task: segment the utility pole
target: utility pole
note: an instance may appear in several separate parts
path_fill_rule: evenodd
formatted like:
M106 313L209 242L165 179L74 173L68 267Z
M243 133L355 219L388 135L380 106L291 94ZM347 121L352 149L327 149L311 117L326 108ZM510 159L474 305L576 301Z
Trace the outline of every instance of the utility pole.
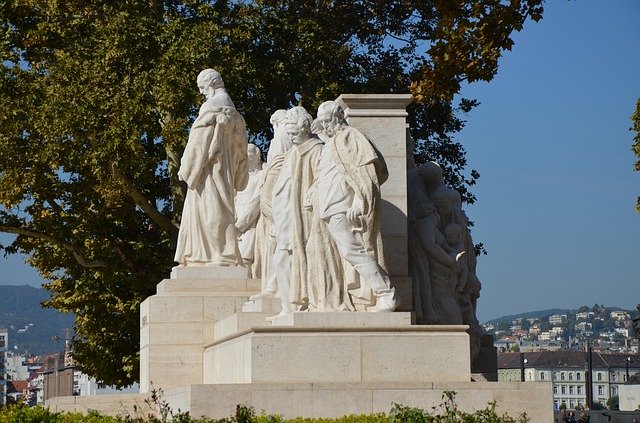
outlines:
M589 410L593 410L593 391L592 393L593 388L592 375L593 370L592 363L592 350L591 346L587 343L587 363L586 386L586 402Z

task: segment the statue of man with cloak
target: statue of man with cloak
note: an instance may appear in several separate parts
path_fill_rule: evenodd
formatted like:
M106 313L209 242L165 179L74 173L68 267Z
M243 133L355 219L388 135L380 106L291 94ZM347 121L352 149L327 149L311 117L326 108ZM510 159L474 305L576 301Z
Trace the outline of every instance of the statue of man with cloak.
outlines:
M248 182L247 133L244 119L237 111L231 99L225 90L224 83L219 73L213 69L205 69L197 77L198 88L206 98L191 129L178 174L179 179L186 182L188 189L184 205L175 256L174 260L182 266L234 266L242 264L237 240L238 236L235 221L236 215L234 201L235 192L244 190Z
M343 269L344 292L348 294L345 304L350 310L362 310L378 312L395 310L398 305L397 297L384 268L384 257L380 232L381 206L380 186L388 177L386 165L381 155L363 134L347 124L342 107L336 101L326 101L319 106L317 122L323 131L326 142L319 159L317 175L314 187L317 199L314 206L317 216L324 221L342 259Z

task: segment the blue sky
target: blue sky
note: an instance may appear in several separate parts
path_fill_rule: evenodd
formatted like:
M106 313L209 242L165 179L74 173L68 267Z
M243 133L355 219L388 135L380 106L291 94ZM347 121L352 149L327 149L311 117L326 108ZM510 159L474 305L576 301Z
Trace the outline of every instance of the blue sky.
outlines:
M640 216L634 212L635 199L640 193L640 173L633 172L632 136L629 117L640 94L640 1L550 0L545 6L544 18L540 23L527 22L523 31L515 36L515 47L501 59L499 72L494 81L465 87L463 96L479 99L483 103L469 114L467 126L458 137L468 151L469 167L479 170L481 177L475 190L479 202L466 208L470 218L475 221L474 240L485 244L489 254L479 258L478 273L483 285L477 315L481 321L507 314L557 307L575 308L596 303L631 308L640 302L638 267L640 260ZM39 285L42 281L20 256L0 257L0 284L24 284ZM11 238L0 233L0 244Z

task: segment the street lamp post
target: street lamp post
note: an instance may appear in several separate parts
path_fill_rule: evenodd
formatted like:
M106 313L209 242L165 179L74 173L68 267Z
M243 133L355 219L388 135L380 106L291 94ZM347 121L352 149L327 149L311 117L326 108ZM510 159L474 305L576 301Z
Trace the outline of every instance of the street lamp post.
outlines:
M629 380L629 364L631 360L631 357L627 357L625 360L626 372L626 377L625 382L628 382Z
M525 366L528 362L529 361L525 358L524 357L524 353L521 352L520 355L520 362L521 378L521 382L525 382Z

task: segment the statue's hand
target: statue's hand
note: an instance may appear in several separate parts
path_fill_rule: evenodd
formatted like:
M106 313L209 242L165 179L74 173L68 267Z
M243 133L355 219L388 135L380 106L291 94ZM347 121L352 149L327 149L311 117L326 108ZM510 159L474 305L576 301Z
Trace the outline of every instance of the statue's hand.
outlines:
M221 113L216 116L216 123L220 125L224 126L230 123L230 117L228 116L224 113Z
M360 219L362 215L363 217L363 212L362 208L358 205L354 204L347 212L347 217L348 219L354 226L359 227L361 226L361 222Z

